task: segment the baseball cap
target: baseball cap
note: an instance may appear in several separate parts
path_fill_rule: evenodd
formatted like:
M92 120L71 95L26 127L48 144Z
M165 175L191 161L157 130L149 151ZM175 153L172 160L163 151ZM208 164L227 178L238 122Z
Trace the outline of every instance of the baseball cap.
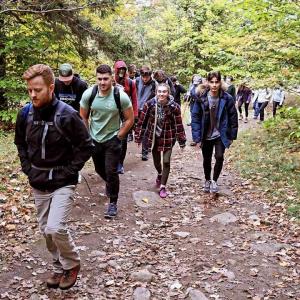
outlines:
M65 63L61 65L60 64L59 71L59 80L65 82L65 81L69 81L73 79L73 72L71 64Z

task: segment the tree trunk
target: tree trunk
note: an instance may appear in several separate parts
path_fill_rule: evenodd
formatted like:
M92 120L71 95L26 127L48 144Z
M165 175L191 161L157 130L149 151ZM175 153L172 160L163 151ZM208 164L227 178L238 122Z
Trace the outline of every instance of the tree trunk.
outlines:
M1 16L0 14L0 81L4 79L6 72L6 60L5 53L2 52L3 49L4 51L5 45L5 41L4 22L4 17L3 15ZM5 92L3 88L0 88L0 110L7 109L8 105L7 99L6 98L4 94Z

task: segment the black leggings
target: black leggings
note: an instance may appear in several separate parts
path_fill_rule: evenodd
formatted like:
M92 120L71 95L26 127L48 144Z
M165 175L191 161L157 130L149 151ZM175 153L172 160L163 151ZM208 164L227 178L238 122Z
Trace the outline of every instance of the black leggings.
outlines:
M221 140L221 138L216 138L218 139L210 140L205 140L203 143L202 147L203 161L203 165L205 177L206 180L211 180L212 158L213 150L215 147L215 162L213 176L213 181L217 181L222 170L224 158L225 147Z
M240 114L242 114L242 105L245 104L245 115L246 119L248 117L248 113L249 103L244 102L240 101L238 103L238 109Z
M152 151L153 160L156 171L157 169L158 174L162 174L161 183L162 185L166 185L169 176L170 170L170 163L172 151L172 149L164 151L163 152L163 166L162 168L161 159L161 151L158 151L157 149L157 145L155 142L155 144Z

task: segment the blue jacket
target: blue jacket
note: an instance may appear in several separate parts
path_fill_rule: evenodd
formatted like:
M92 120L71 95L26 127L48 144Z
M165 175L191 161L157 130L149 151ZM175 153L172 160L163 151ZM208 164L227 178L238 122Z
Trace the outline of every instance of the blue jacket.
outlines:
M238 125L238 118L236 109L234 101L231 95L225 92L221 91L220 96L219 105L217 115L217 127L220 133L221 139L225 147L229 148L231 141L237 139ZM192 133L193 141L199 143L205 139L209 125L210 121L209 105L207 96L207 92L196 100L193 108L192 115Z

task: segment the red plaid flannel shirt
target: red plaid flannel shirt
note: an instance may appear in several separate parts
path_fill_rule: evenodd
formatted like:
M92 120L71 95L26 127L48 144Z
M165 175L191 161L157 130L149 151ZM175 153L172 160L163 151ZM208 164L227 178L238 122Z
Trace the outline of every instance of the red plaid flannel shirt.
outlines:
M181 111L179 105L172 100L168 105L164 106L165 116L163 121L162 132L160 137L155 137L158 144L158 151L164 151L172 149L177 139L180 146L184 147L186 142L186 138L181 116ZM147 142L148 149L151 150L153 145L153 136L155 121L155 112L157 100L154 98L145 103L142 111L139 118L135 131L135 141L140 144L144 135L145 135Z

